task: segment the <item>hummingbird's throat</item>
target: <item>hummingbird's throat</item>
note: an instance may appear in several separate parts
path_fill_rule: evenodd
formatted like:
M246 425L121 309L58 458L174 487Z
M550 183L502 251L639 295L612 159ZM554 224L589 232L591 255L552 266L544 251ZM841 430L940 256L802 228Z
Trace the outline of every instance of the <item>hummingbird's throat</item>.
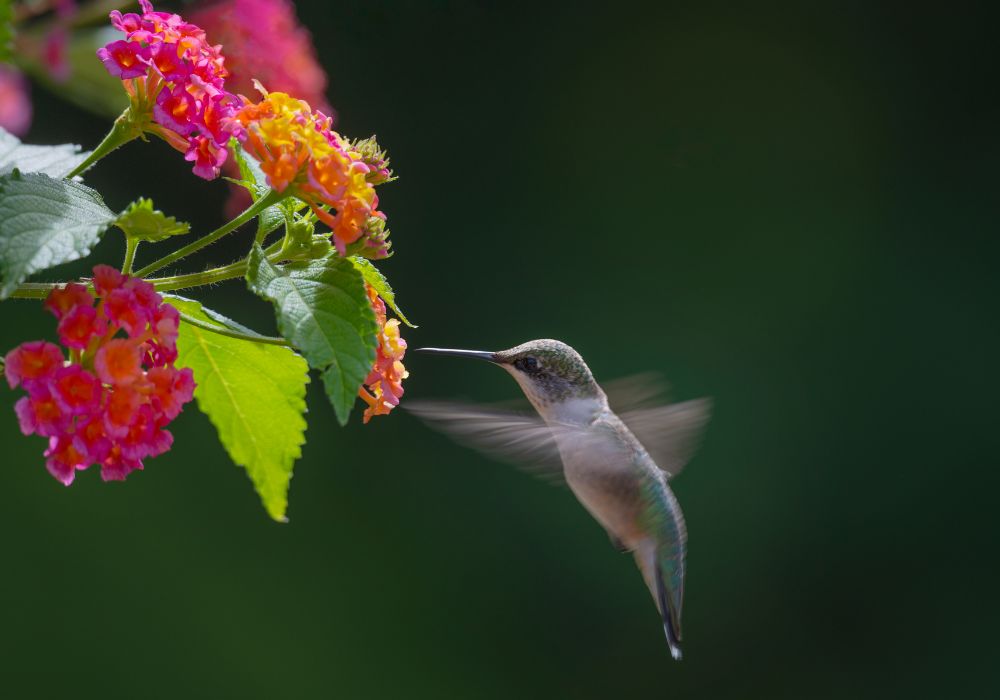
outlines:
M526 397L545 421L577 425L588 425L608 407L604 395L587 395L566 382L540 382L537 378L527 375L507 365L501 365L510 373L520 386Z

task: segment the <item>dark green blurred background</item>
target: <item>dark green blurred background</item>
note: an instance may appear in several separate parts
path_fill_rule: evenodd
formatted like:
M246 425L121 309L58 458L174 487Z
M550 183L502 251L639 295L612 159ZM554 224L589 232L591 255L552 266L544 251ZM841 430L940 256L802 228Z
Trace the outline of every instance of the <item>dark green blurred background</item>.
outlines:
M0 666L20 698L62 690L76 697L608 698L997 697L996 498L998 478L995 385L998 179L996 18L974 8L898 9L866 3L768 5L611 3L600 7L320 1L298 4L331 78L330 97L346 135L379 134L401 179L380 189L398 254L382 266L419 329L406 332L409 344L501 349L535 337L563 338L581 351L599 379L659 369L682 399L711 394L717 408L701 452L674 485L691 531L683 663L671 662L654 608L638 573L570 495L450 443L403 412L339 430L317 383L310 386L309 440L292 482L288 525L272 523L202 415L190 409L175 423L176 447L122 484L104 484L89 471L67 490L44 472L41 440L18 435L11 391L0 391L4 550L0 592ZM204 232L220 222L225 183L202 184L169 147L130 145L87 176L116 209L142 194ZM512 398L518 390L505 374L487 366L411 355L407 397ZM32 141L97 143L108 124L38 91ZM34 302L3 302L0 350L54 332L54 321ZM269 309L232 283L201 294L213 306L265 331L273 328ZM227 262L246 248L246 232L191 263ZM96 255L120 261L121 242L109 234Z

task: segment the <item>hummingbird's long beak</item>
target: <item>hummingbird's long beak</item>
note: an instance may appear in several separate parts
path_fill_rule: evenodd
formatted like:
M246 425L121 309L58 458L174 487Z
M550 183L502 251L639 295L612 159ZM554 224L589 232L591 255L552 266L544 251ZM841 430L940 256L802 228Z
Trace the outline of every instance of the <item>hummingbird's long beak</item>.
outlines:
M430 348L419 348L414 351L430 354L446 356L465 357L484 360L491 362L497 362L497 357L496 353L487 351L480 351L456 349Z

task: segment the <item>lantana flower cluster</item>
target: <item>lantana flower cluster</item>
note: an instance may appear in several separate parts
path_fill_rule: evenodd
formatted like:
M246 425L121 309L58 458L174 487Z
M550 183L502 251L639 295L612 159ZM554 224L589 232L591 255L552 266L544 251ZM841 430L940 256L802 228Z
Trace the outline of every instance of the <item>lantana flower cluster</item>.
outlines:
M243 101L225 89L226 70L220 46L209 44L202 29L175 14L154 12L149 0L138 0L143 14L110 12L112 25L126 35L125 39L111 42L97 52L110 74L122 79L131 101L133 116L149 114L151 105L153 123L144 125L144 129L160 136L194 163L193 172L206 179L216 178L227 157L228 132L225 124Z
M406 341L400 336L400 322L396 319L387 319L385 304L371 285L367 285L367 291L372 308L375 313L378 326L377 340L378 344L376 359L371 371L359 391L359 396L369 406L364 410L363 420L365 424L374 416L387 414L398 405L404 392L402 381L409 376L402 361L407 347Z
M267 92L258 86L264 95L259 103L245 103L232 118L233 133L248 153L259 162L271 188L280 193L293 188L294 195L309 204L318 218L332 229L333 242L341 256L346 254L346 247L363 238L370 247L370 257L381 257L387 253L385 216L377 210L378 200L370 175L380 178L382 174L366 163L362 153L353 149L332 127L331 118L318 111L313 111L308 103L281 92Z
M143 460L168 451L174 438L165 428L192 398L195 384L191 369L175 369L179 314L146 282L123 274L104 264L94 268L93 285L96 297L84 285L72 283L52 291L44 304L58 319L57 331L61 345L69 352L68 361L61 346L45 341L27 342L10 351L5 358L5 376L11 388L21 387L28 393L14 406L23 433L48 437L49 446L45 453L48 471L66 486L72 483L76 472L98 463L103 480L123 480L132 471L143 468Z

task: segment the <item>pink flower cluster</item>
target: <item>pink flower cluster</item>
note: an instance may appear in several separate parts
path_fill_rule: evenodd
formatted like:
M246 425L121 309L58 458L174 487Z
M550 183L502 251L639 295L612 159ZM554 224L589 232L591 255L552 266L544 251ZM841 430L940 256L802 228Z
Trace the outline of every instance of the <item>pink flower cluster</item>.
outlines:
M220 46L208 44L205 32L197 25L184 21L179 15L153 11L149 0L138 0L144 14L110 12L112 25L126 35L126 39L113 41L96 52L110 74L122 79L131 99L134 116L148 113L151 106L153 122L146 129L160 136L194 163L193 172L206 179L216 178L226 158L229 133L224 125L243 101L225 89L226 70Z
M14 405L22 433L49 437L46 465L52 475L67 486L73 482L76 471L99 463L103 480L123 480L131 471L143 468L142 460L168 451L174 438L164 427L179 415L184 405L192 399L195 384L191 370L174 368L179 317L177 310L165 303L149 282L127 276L108 266L95 266L93 284L97 298L83 285L72 283L52 291L44 305L57 317L60 343L70 351L68 363L60 346L44 341L27 342L10 351L5 358L5 374L11 388L22 387L28 393Z
M251 95L255 90L253 80L258 80L272 90L285 92L306 101L326 114L332 114L332 109L326 99L327 75L317 60L314 46L308 30L298 23L291 0L221 0L194 8L188 15L191 20L203 28L225 48L226 64L230 72L227 81L228 88L236 94Z

